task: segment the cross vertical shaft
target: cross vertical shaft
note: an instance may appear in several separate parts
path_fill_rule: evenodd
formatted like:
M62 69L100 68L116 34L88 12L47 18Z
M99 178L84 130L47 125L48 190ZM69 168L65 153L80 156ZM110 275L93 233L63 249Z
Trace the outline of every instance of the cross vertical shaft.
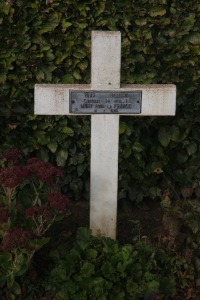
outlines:
M119 115L99 114L101 115L92 115L91 124L91 172L90 176L91 180L90 195L90 227L95 235L99 234L108 236L114 239L116 238L117 199L118 183L118 154L119 132ZM120 32L97 32L92 32L92 76L91 89L105 90L120 89L120 84L121 49L121 36Z

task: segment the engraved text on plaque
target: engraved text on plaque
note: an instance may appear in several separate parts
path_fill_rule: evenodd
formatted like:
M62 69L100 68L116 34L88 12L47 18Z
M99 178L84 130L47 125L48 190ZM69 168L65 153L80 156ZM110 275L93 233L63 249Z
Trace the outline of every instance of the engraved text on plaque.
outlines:
M119 91L121 92L115 91L82 91L70 90L70 113L81 114L123 114L141 114L142 95L142 91Z

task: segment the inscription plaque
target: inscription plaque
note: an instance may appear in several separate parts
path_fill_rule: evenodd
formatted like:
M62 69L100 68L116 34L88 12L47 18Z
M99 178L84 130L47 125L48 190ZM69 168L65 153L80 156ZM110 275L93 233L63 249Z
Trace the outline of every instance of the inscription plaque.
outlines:
M83 90L85 91L70 90L69 97L70 113L79 114L136 114L141 114L142 96L142 91L100 91Z

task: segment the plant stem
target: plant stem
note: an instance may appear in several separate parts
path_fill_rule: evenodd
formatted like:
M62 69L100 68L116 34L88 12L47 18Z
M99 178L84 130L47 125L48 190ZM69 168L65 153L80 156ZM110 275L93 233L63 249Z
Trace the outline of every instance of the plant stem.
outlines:
M167 183L173 192L176 196L179 202L181 200L180 197L174 188L170 181L163 172L162 174L164 178L167 182Z

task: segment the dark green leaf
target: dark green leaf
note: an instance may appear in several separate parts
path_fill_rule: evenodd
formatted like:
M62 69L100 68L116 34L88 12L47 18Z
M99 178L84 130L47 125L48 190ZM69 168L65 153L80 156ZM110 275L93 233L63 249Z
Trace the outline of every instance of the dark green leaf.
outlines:
M158 133L158 139L162 145L162 146L167 147L169 145L171 138L171 136L169 132L166 128L161 128Z
M151 8L149 12L150 16L154 17L158 16L162 16L166 14L166 9L164 7L160 6L156 6L156 7Z
M56 142L49 142L51 143L47 144L47 146L53 154L54 153L55 153L57 149L58 146Z
M120 122L119 130L119 134L123 134L126 130L126 123L124 122Z
M189 155L193 155L197 150L197 144L195 142L191 142L187 147L187 151Z
M134 150L132 151L142 152L144 149L143 145L138 142L135 142L133 145L132 149Z
M19 284L15 281L14 282L12 286L12 292L16 295L21 295L21 288Z
M68 151L66 150L62 150L58 151L58 152L56 156L57 165L63 167L64 167L65 164L68 157Z

